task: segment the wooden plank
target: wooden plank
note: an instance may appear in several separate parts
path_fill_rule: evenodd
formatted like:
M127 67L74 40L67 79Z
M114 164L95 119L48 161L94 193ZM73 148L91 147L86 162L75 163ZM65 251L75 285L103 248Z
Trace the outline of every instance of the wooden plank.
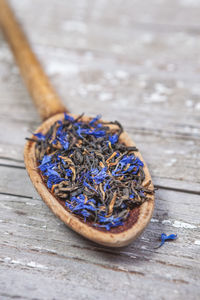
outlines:
M107 120L117 119L121 121L125 128L136 142L147 161L150 166L153 176L172 178L176 180L182 180L198 182L199 174L199 139L200 131L198 123L199 121L198 115L199 115L197 95L198 93L197 84L192 81L189 87L179 86L177 89L176 83L172 84L168 79L168 84L162 80L159 84L158 78L152 79L152 71L151 78L142 94L140 83L148 81L139 75L136 79L127 67L120 71L119 67L112 58L110 65L112 72L104 71L106 70L99 71L103 66L107 66L107 62L103 56L97 57L96 67L94 68L94 58L85 68L84 65L87 60L87 56L78 54L72 59L76 62L70 70L70 79L68 82L69 93L72 100L69 105L74 112L81 113L87 106L88 114L95 115L97 111L101 111ZM0 150L1 157L8 158L8 152L15 159L22 159L23 144L25 136L29 135L29 131L34 130L39 123L39 119L23 87L16 71L10 71L10 64L13 64L11 56L6 64L6 70L1 77L2 83L0 86L3 106L1 122L2 122L0 135L3 144ZM59 51L54 54L55 50L43 48L41 50L43 61L46 61L46 67L48 72L48 64L53 62L54 68L50 66L49 71L55 84L63 95L64 101L67 105L66 90L66 85L64 85L66 73L63 73L63 78L59 75L61 63L68 66L68 62L72 55L67 52ZM167 97L167 103L158 101L152 104L151 97L155 97L155 93L154 89L157 89L156 95L159 95L159 89L163 90L159 97ZM84 59L83 65L85 69L78 74L73 72ZM14 82L5 80L5 75L6 71L8 78L13 77ZM4 135L5 121L6 123L7 136ZM97 99L96 103L92 103L93 99ZM179 118L177 119L177 109L179 112ZM185 100L185 105L183 105L183 96ZM77 91L74 89L78 83ZM168 95L170 89L172 94ZM3 58L7 55L3 53ZM142 104L141 99L144 99ZM193 100L186 100L193 98Z
M200 134L198 124L199 106L198 69L192 73L174 72L170 75L165 71L156 72L151 69L147 70L141 66L136 68L129 61L122 63L116 56L105 58L106 54L96 55L88 60L87 53L74 51L57 49L54 47L43 46L36 49L41 58L47 72L52 78L54 84L61 95L65 103L73 111L79 113L87 109L90 114L101 110L103 114L109 115L113 115L125 121L127 116L129 118L125 124L129 127L131 123L136 127L164 132L174 134L188 135L198 138ZM2 109L2 114L10 118L24 120L35 120L36 114L24 88L21 83L18 72L11 57L6 62L5 57L10 53L6 46L2 50L2 74L0 74L1 90L1 100L4 105ZM180 114L177 120L177 110ZM16 109L9 111L12 106ZM181 58L185 61L185 56ZM8 82L6 78L10 79Z
M6 268L2 268L2 271L6 271L7 275L7 279L0 273L1 282L1 286L6 287L7 292L5 293L1 292L3 299L10 299L16 297L23 299L88 299L110 299L114 298L118 300L126 298L132 300L133 296L143 300L146 296L145 289L148 293L148 299L159 299L160 295L164 299L170 289L170 299L176 299L187 296L192 300L198 299L198 288L193 286L193 291L187 284L175 282L166 283L165 281L159 280L162 285L161 289L158 284L152 287L152 281L148 278L139 277L121 272L104 269L100 270L92 266L82 263L80 269L80 264L73 260L72 262L68 262L64 259L58 264L54 257L50 256L49 261L54 261L55 271L51 269L44 275L39 268L35 267L24 266L27 262L27 265L33 264L33 261L16 261L23 265L20 267L16 267L16 262L12 267L12 261L9 267L6 264ZM66 269L64 273L60 270L61 263ZM143 279L142 290L141 287L141 278ZM186 288L183 289L184 284Z
M127 128L127 131L136 143L147 163L153 176L155 177L166 178L180 181L185 181L197 183L199 182L199 177L200 173L199 168L199 145L200 143L198 139L193 139L190 137L180 137L178 138L171 135L162 134L156 134L152 131L140 130L133 128ZM34 131L35 126L27 124L27 122L7 121L6 136L4 133L3 127L6 121L6 118L1 118L0 123L1 132L2 132L1 136L0 157L3 159L7 158L23 161L23 150L25 142L25 137L30 136L30 127Z
M127 298L131 299L131 294L144 296L147 291L151 291L151 299L159 299L168 289L172 290L172 300L185 294L189 296L192 292L192 299L197 299L198 291L198 279L200 274L199 253L199 207L198 203L199 197L193 195L189 200L185 194L166 191L161 191L157 198L155 213L151 223L140 238L129 246L122 249L109 249L94 244L75 234L53 215L42 201L38 199L29 199L21 197L0 195L1 208L0 212L1 228L0 240L1 248L0 252L1 262L6 270L7 276L3 275L3 284L7 280L8 287L14 277L10 275L14 270L14 274L19 273L19 278L14 281L19 284L22 279L23 274L27 274L31 280L34 291L39 299L39 288L36 287L38 275L42 283L44 278L51 278L47 283L48 288L51 284L54 277L63 289L66 278L68 282L72 282L70 289L75 290L74 283L78 281L80 285L80 291L89 292L95 285L101 294L108 299L110 295L110 291L114 289L117 298L124 297L127 288ZM176 242L168 243L159 249L154 249L158 244L158 237L162 231L169 233L175 232L180 236ZM26 293L29 298L32 292L27 287L18 292L18 296ZM186 207L192 202L194 206L190 213L190 216L186 215ZM141 280L145 282L145 294L141 289ZM16 284L11 288L11 295L16 292ZM87 288L85 291L85 277L87 273ZM73 297L77 296L74 290ZM155 286L152 292L151 286ZM94 277L94 273L99 275ZM42 289L42 293L47 292Z
M186 239L188 238L187 234L187 230L192 230L194 240L195 232L198 234L199 228L199 195L189 195L186 193L179 193L174 191L159 189L156 194L156 206L152 226L157 227L157 231L168 229L172 231L177 229L186 234ZM25 170L16 168L14 173L12 168L1 167L1 174L3 175L1 180L0 193L5 194L9 190L10 195L1 196L2 201L1 206L6 209L7 213L12 212L12 206L14 206L16 210L19 210L19 221L21 221L23 217L23 213L30 218L30 226L33 222L34 226L38 225L40 228L40 224L44 218L42 207L47 207L43 203L31 184L25 175ZM19 195L26 198L27 205L21 200L17 198L16 200L10 201L9 200L11 196ZM48 213L49 218L52 215L49 210L44 209L44 213ZM56 219L60 225L63 223ZM23 223L29 225L28 221ZM158 223L162 227L158 228ZM188 209L190 210L190 214L188 214ZM53 227L56 224L52 224Z

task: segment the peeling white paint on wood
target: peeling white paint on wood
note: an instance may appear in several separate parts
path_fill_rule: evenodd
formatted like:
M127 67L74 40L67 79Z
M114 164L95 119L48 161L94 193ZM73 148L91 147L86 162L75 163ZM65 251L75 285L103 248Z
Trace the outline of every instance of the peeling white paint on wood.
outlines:
M194 229L199 228L195 225L179 221L178 222L177 220L173 222L172 226L178 228L190 229Z
M44 269L48 269L48 267L33 261L27 262L25 262L21 260L14 260L9 257L4 257L6 258L2 259L3 262L11 264L18 265L26 266L32 268Z

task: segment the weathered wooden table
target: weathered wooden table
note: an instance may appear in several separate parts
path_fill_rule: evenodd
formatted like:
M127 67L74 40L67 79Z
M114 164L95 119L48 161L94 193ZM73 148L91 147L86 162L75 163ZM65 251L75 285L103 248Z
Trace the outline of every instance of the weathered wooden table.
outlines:
M0 171L0 299L177 299L199 299L200 291L200 154L199 150L200 122L200 1L196 0L111 0L75 0L71 1L43 0L12 0L11 3L45 69L66 105L73 112L80 113L85 112L93 117L100 112L106 120L120 120L143 154L153 176L154 182L159 189L156 194L155 212L150 224L143 234L131 245L122 249L108 249L86 240L69 229L53 215L34 190L24 167L23 156L24 139L39 125L40 121L22 82L8 46L0 35ZM166 243L163 247L156 249L161 232L178 234L178 240Z

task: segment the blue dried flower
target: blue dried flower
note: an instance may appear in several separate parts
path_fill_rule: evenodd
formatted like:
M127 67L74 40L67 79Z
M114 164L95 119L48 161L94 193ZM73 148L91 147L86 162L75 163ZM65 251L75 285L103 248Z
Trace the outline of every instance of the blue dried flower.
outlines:
M105 136L106 132L103 130L95 131L94 129L90 134L96 137L97 138L99 138Z
M38 138L38 140L45 140L45 135L44 135L41 133L33 133L34 136Z
M59 177L55 175L51 175L48 177L47 184L48 188L50 188L55 184L57 184L63 181L64 181L64 179Z
M85 196L82 194L80 194L76 197L79 199L83 202L85 201Z
M87 219L90 215L90 213L86 210L84 209L79 212L84 218L84 222L86 222L86 217Z
M79 124L77 131L76 129L76 131L79 137L83 138L83 136L81 134L82 130Z
M50 176L52 175L56 176L60 178L60 176L55 170L48 168L44 174L46 176Z
M80 210L85 209L93 211L97 210L93 207L93 206L81 203L77 205L73 210L73 212L76 211Z
M118 140L118 138L119 138L117 134L113 134L115 135L109 136L109 140L111 143L111 145L115 144Z
M158 247L158 248L162 246L165 242L165 241L169 240L173 240L177 239L178 236L175 234L168 235L168 236L164 233L162 233L161 236L161 242L159 246Z
M95 188L94 188L84 180L83 185L87 187L95 192L96 192Z
M95 184L99 184L105 180L105 179L108 175L106 171L107 171L107 167L105 167L100 170L102 171L100 171L97 169L93 169L91 170L91 174L96 175L93 178L93 180L97 183ZM92 180L92 177L91 178Z
M143 167L144 165L142 161L137 157L136 156L134 163L134 164L138 164L136 165Z
M73 205L76 205L77 202L79 205L80 201L77 197L73 196L70 198L70 201L75 204Z
M123 225L123 223L121 219L122 218L114 218L113 216L109 217L105 217L105 216L98 215L98 221L101 223L105 223L103 224L99 224L97 223L92 226L106 228L106 229L108 232L111 228Z
M111 180L107 180L104 186L104 192L106 192L106 190L111 188L110 184L108 183L112 180L110 179Z
M65 169L65 172L68 178L69 177L72 175L72 171L69 169Z
M92 119L89 123L90 126L94 127L94 123L96 123L101 117L101 115L97 115L96 117Z
M92 203L96 205L96 200L92 198L91 198L89 199L88 199L87 203Z
M43 156L45 157L43 157L41 165L49 163L51 160L51 156L45 155Z
M63 126L61 126L63 125L59 126L56 132L56 136L58 137L62 134Z
M91 130L86 128L81 128L80 125L78 125L78 129L76 131L79 136L79 137L83 138L82 134L88 135L92 135L96 137L97 138L105 136L105 134L106 134L104 130L94 130L96 129Z
M69 146L69 142L67 141L62 140L61 143L62 147L63 145L64 150L68 150Z
M37 167L43 172L47 170L49 168L51 168L55 165L51 163L51 156L45 155L43 158L41 163L40 166Z
M66 201L65 203L66 207L70 209L72 212L73 209L73 205L72 207L71 203L69 203Z
M125 155L120 161L119 164L123 167L128 164L132 163L134 158L135 158L134 155L130 155L130 156Z
M66 113L64 113L64 116L65 120L72 122L74 121L74 118Z

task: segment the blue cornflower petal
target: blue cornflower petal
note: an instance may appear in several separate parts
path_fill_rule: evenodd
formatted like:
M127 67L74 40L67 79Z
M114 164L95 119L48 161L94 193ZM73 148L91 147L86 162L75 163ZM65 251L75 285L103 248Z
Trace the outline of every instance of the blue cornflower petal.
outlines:
M65 120L72 121L70 122L74 121L74 119L71 115L70 117L67 113L64 113L64 116Z
M62 141L61 144L63 146L64 150L68 150L69 146L69 142L67 141Z
M92 198L90 198L89 200L88 198L87 204L92 203L96 205L96 200Z
M123 225L123 222L116 219L120 219L118 218L114 219L118 221L115 221L114 223L113 219L110 223L109 221L104 223L104 220L103 223L105 224L99 224L97 223L92 226L106 228L106 229L108 232L111 228ZM111 219L109 218L104 218L107 219Z
M131 163L132 161L133 163L134 156L133 155L127 156L126 155L119 161L121 162L119 162L122 167L126 165Z
M44 135L41 133L33 133L34 136L38 138L38 140L45 140L45 135Z
M96 137L97 138L104 136L106 135L104 134L106 134L104 130L97 130L95 129L91 130L87 128L81 128L80 125L78 125L78 129L76 131L78 135L82 138L83 138L82 134L88 135L92 135Z
M109 136L109 140L111 143L111 145L115 144L118 140L118 136L119 135L115 134L111 136Z
M90 134L96 137L97 138L105 136L106 132L103 130L95 131L94 129Z
M82 204L77 205L73 210L74 211L83 210L81 209L86 209L92 211L96 211L96 208L90 205L81 203Z
M56 132L56 135L57 137L61 135L62 134L63 126L61 126L63 125L59 126Z
M72 202L75 202L79 204L80 202L80 201L77 197L73 196L70 198L71 203Z
M82 132L80 125L78 125L78 129L76 131L79 137L83 138L83 136L81 134L81 130Z
M100 215L98 216L99 218L99 222L108 223L110 222L114 224L120 222L121 222L121 218L117 217L118 218L114 218L114 216L107 217Z
M109 185L110 181L111 180L107 180L107 181L104 186L104 192L106 192L106 190L111 188L110 183Z
M118 177L124 175L121 173L116 173L122 171L118 168L117 170L113 170L112 173L112 175Z
M50 189L52 186L53 185L50 179L48 179L47 183L47 187Z
M107 231L109 231L111 227L112 224L111 223L102 225L101 223L101 225L97 223L95 224L93 224L93 226L102 228L106 228Z
M90 126L93 126L95 122L97 122L101 117L101 115L97 115L96 117L92 119L89 123Z
M45 155L43 156L45 157L43 157L41 165L48 163L51 161L51 156Z
M66 207L70 209L72 211L73 210L73 206L69 203L66 201L65 203Z
M90 214L87 210L83 209L81 212L81 214L85 217L89 217L90 215Z
M137 157L134 162L134 164L138 164L136 165L141 166L143 167L144 165L142 161Z
M98 192L94 189L96 188L94 188L84 180L83 185L87 187L95 192Z
M85 208L91 211L96 211L96 208L91 205L84 205L84 209Z
M108 175L106 171L107 169L107 167L105 167L100 170L102 171L99 171L97 170L99 169L94 169L90 172L94 175L95 175L93 178L97 185L98 184L99 184L105 180L105 179ZM97 171L99 172L97 174Z
M91 174L96 176L99 172L100 171L96 168L92 168L90 171Z
M43 172L45 171L49 168L51 168L55 165L51 163L51 156L45 155L43 158L41 164L37 167Z
M47 169L47 170L44 174L45 176L49 176L53 175L59 177L60 179L60 176L55 170L51 169Z
M73 212L79 211L79 210L83 209L83 204L81 203L77 205L73 208Z
M136 166L137 169L137 166L136 165L132 165L125 171L122 172L128 172L132 171Z
M84 222L86 222L86 217L87 219L90 215L90 213L85 209L82 210L77 213L80 214L84 217Z
M52 185L57 184L63 181L65 181L65 179L60 177L61 176L59 176L53 173L56 172L58 174L56 171L50 169L46 171L50 173L49 174L52 172L50 171L55 171L50 175L49 175L47 182L48 189L49 188L53 187L52 186ZM44 176L46 174L45 172Z
M83 194L79 194L77 198L81 200L83 203L85 199L85 197Z
M169 240L173 240L177 239L178 236L175 234L168 235L168 236L164 233L162 233L160 238L161 240L161 242L159 246L158 247L158 248L162 246L165 242L165 241Z

